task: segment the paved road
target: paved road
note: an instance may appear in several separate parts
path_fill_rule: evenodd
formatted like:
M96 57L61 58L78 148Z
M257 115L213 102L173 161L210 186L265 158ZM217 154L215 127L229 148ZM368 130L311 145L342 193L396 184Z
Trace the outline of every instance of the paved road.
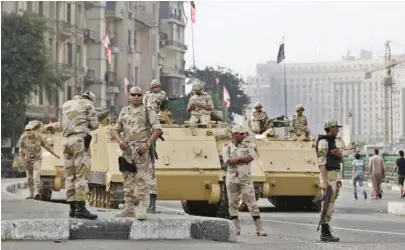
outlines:
M319 243L319 233L315 231L319 217L318 213L304 212L277 212L267 200L261 199L259 203L264 221L264 227L270 237L258 237L254 235L254 226L248 213L241 213L242 227L242 234L238 239L238 243L224 243L193 241L156 241L152 242L114 241L70 241L58 244L53 242L2 242L2 248L13 250L52 249L56 247L61 250L67 249L84 250L89 248L94 249L109 249L116 248L118 243L120 248L131 247L135 244L138 249L197 249L204 249L209 248L221 250L230 249L271 249L289 249L293 250L312 249L357 249L361 250L378 249L402 249L405 244L405 217L392 216L387 214L387 201L399 200L397 192L386 190L382 200L353 200L351 187L344 185L337 203L332 223L334 233L341 238L341 243ZM181 211L181 207L179 201L159 201L158 206ZM54 198L63 198L63 192L55 194Z

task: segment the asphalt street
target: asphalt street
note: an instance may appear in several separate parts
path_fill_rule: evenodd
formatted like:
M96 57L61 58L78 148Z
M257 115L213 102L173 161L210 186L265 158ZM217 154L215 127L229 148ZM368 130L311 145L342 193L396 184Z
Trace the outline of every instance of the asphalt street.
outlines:
M319 214L312 212L278 212L265 198L258 201L264 223L264 229L270 235L266 237L256 237L253 222L247 212L241 213L242 235L238 237L238 243L222 243L190 240L190 241L98 241L91 240L79 241L69 241L60 243L48 242L2 242L2 249L18 250L39 249L49 250L57 248L61 250L73 248L77 250L98 249L111 249L116 247L123 248L136 246L137 249L204 249L209 248L222 250L223 249L289 249L294 250L311 249L368 249L404 249L405 243L405 217L387 215L387 201L399 201L398 192L385 190L382 200L365 200L361 197L357 200L353 200L351 186L344 185L339 196L331 225L334 234L342 239L340 243L319 243L319 232L316 231ZM159 201L157 206L176 211L182 211L179 201ZM54 193L53 199L64 199L64 192ZM27 194L20 191L21 196ZM371 188L366 188L369 194Z

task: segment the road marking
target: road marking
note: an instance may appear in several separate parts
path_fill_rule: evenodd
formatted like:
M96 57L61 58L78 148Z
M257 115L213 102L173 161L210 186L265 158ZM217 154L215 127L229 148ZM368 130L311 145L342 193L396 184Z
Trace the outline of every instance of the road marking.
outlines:
M384 231L369 230L363 229L349 228L337 227L333 227L333 229L335 229L345 231L350 231L368 233L380 234L393 235L405 236L405 233L394 232ZM284 221L267 219L263 219L263 221L267 222L271 222L281 224L285 224L301 226L312 227L317 227L318 225L313 224L303 223ZM183 210L176 209L163 206L156 206L158 207L169 210L178 212L185 213Z
M163 206L157 205L157 207L167 210L181 213L187 215L189 215L183 211L183 210L171 208Z

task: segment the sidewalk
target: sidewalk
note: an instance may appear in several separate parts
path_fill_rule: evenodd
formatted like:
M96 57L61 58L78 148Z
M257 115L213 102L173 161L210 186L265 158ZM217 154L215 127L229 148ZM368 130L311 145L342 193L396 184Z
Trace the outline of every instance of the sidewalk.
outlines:
M200 239L229 242L236 242L236 237L235 230L232 222L228 220L222 219L181 215L164 211L156 214L148 214L148 218L145 222L130 218L114 219L114 214L117 210L95 208L89 207L90 211L97 214L99 218L93 221L89 220L73 219L68 218L69 208L68 204L55 203L32 200L26 200L22 197L12 193L19 189L27 188L25 179L2 179L2 220L1 224L2 232L2 240L45 240L90 239L130 239L137 240Z

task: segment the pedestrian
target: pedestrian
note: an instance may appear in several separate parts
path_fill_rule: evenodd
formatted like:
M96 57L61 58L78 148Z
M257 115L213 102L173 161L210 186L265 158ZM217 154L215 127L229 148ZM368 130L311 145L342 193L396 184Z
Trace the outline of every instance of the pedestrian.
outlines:
M398 170L398 183L400 191L400 197L403 198L405 197L404 181L405 179L405 163L404 152L405 151L401 150L399 152L399 157L396 161L396 164L392 172L392 176L396 170L397 168Z
M380 150L376 149L374 150L375 154L369 159L369 177L371 174L372 186L372 191L371 196L373 200L382 198L382 193L381 184L386 175L386 167L383 158L379 155L379 151Z
M232 133L232 140L229 144L224 146L223 151L223 161L227 164L226 185L229 204L230 221L231 219L236 227L237 235L240 235L241 229L238 217L238 207L241 195L243 200L246 204L256 226L256 234L259 236L267 236L263 229L262 222L256 200L255 196L255 192L251 175L251 163L256 156L253 146L248 142L244 142L244 140L247 130L239 125L234 125L231 131Z
M40 190L41 186L40 181L40 171L42 164L42 147L59 159L61 157L55 153L49 146L43 138L39 133L34 132L34 129L38 129L42 124L38 121L30 121L25 127L25 132L21 136L19 142L19 147L21 160L25 167L26 171L28 187L30 194L26 199L33 199L40 200Z
M322 199L321 218L320 222L321 224L321 233L320 240L324 242L339 242L340 238L332 236L329 224L334 210L335 202L338 197L341 185L340 176L340 172L341 162L343 162L343 155L336 145L336 138L339 132L339 128L341 128L337 121L332 119L333 120L326 120L324 124L324 129L327 135L319 135L317 142L316 150L318 159L318 163L320 170L320 187L324 196L329 186L332 192L328 204Z
M352 177L354 192L354 199L358 200L357 191L357 184L358 184L364 197L364 199L367 199L367 195L365 190L363 186L364 177L365 169L365 165L363 160L361 159L360 158L360 154L357 153L355 156L355 160L352 163Z
M69 217L89 219L97 219L98 215L90 213L87 209L84 202L88 199L89 186L88 188L90 166L89 165L88 154L86 151L86 138L90 133L90 131L97 129L99 125L98 119L94 105L96 98L95 94L91 92L85 92L78 98L73 99L66 102L61 106L59 113L58 123L62 131L63 139L64 165L66 173L66 177L65 184L67 200L70 206L70 210Z
M120 164L120 170L123 174L124 195L125 207L122 212L116 215L116 217L135 217L139 220L146 220L146 210L150 202L149 191L149 173L151 166L151 152L150 148L161 134L162 127L154 110L148 108L142 104L142 91L140 87L132 87L129 92L129 98L130 104L122 109L117 120L112 132L122 151L122 156ZM136 214L134 204L135 200L134 191L137 185L137 193L140 199L139 210ZM120 136L120 132L123 132L123 137Z

